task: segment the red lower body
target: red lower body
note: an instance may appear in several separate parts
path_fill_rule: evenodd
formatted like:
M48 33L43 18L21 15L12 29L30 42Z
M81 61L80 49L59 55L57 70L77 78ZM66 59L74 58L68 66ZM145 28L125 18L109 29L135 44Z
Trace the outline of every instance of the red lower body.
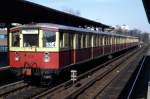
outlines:
M111 45L113 46L108 45L104 47L105 46L91 48L87 48L74 50L70 50L58 52L49 52L49 62L44 62L44 52L18 52L19 58L19 59L17 62L15 59L15 53L14 51L10 51L10 66L13 68L26 68L24 67L29 66L31 68L37 68L45 70L58 70L62 68L71 64L77 64L75 63L85 62L83 61L88 60L97 57L103 56L103 55L112 53L118 51L122 49L128 48L131 44L122 45L117 44L119 45ZM31 74L30 69L28 73L29 74Z

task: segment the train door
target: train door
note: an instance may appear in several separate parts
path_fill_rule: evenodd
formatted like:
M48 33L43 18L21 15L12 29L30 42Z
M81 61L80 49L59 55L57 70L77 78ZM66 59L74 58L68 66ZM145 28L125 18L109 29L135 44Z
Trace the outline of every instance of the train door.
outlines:
M24 61L28 63L32 63L33 62L35 58L34 55L36 53L34 53L36 50L38 46L39 48L39 30L37 29L33 30L35 29L24 29L26 30L22 30L22 32L21 36L22 40L21 42L22 42L21 46L23 47L25 54L24 52L25 56L24 54L25 58L24 56Z

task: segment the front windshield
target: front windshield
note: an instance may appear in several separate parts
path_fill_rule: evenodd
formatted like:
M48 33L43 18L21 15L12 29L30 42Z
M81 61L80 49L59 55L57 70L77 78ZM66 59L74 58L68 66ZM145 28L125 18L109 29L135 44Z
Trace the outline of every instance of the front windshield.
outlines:
M38 47L39 44L38 39L39 39L38 34L23 34L23 40L24 44L23 42L24 47Z
M44 31L43 38L43 47L50 48L55 48L56 46L56 33L54 32L48 31Z

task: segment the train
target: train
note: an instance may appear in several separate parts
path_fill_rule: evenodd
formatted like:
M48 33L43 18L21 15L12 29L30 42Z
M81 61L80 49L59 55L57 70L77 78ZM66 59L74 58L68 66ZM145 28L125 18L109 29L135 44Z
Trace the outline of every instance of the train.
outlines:
M35 24L27 24L11 28L10 30L9 37L9 55L10 59L9 63L11 68L16 74L17 75L21 75L24 77L37 77L43 80L49 81L59 74L61 71L73 66L77 64L83 63L88 61L96 59L105 55L110 55L113 53L119 52L119 51L127 49L138 46L139 42L139 38L138 37L128 36L107 32L76 27L67 26L63 25L47 23L37 23Z

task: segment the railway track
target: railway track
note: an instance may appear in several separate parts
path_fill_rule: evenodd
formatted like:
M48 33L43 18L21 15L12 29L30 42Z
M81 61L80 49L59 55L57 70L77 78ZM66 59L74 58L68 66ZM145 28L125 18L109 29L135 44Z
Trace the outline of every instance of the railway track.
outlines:
M78 76L78 81L74 84L72 84L72 81L68 81L62 84L48 90L34 97L31 98L34 99L40 98L44 99L47 98L56 99L60 99L61 96L61 99L71 99L75 98L84 99L90 99L97 98L100 94L111 82L116 77L119 72L126 68L124 65L123 68L121 64L129 64L132 60L133 62L136 57L140 57L140 56L144 50L144 49L141 50L141 52L139 48L131 53L128 53L126 56L125 54L120 56L105 63L85 73ZM128 62L125 60L130 59ZM96 86L100 85L99 86L99 87ZM138 52L139 50L140 52ZM122 57L123 56L125 57ZM126 62L128 63L125 63Z
M0 88L0 98L4 97L12 93L17 91L18 90L24 89L23 88L28 86L29 85L23 82L25 81L19 81L14 83L13 83L6 85L5 85L1 87Z
M17 91L19 92L12 93L2 98L9 99L29 99L33 97L38 94L40 94L40 93L45 91L49 89L48 88L36 86L30 86L23 88L24 89Z
M25 81L20 81L13 83L0 87L0 99L19 99L17 98L21 99L19 98L23 99L32 97L40 93L49 89L49 88L42 87L30 85L26 83L23 82Z
M43 99L47 98L56 99L65 99L77 98L82 99L96 98L101 92L111 82L123 68L119 67L118 66L128 58L132 56L136 57L140 54L136 55L135 56L134 54L141 49L136 49L138 50L135 50L131 53L126 53L107 62L89 71L78 76L78 81L73 84L72 83L70 80L59 85L47 88L43 87L29 85L25 83L22 81L4 86L2 87L0 87L0 98L11 99L21 98L22 99L26 98L39 99L43 98ZM96 85L100 85L99 84L101 85L99 89ZM142 53L142 52L143 51L139 52ZM98 89L98 93L97 91ZM111 72L113 73L110 73ZM89 94L90 93L92 94ZM93 97L94 96L96 97Z

